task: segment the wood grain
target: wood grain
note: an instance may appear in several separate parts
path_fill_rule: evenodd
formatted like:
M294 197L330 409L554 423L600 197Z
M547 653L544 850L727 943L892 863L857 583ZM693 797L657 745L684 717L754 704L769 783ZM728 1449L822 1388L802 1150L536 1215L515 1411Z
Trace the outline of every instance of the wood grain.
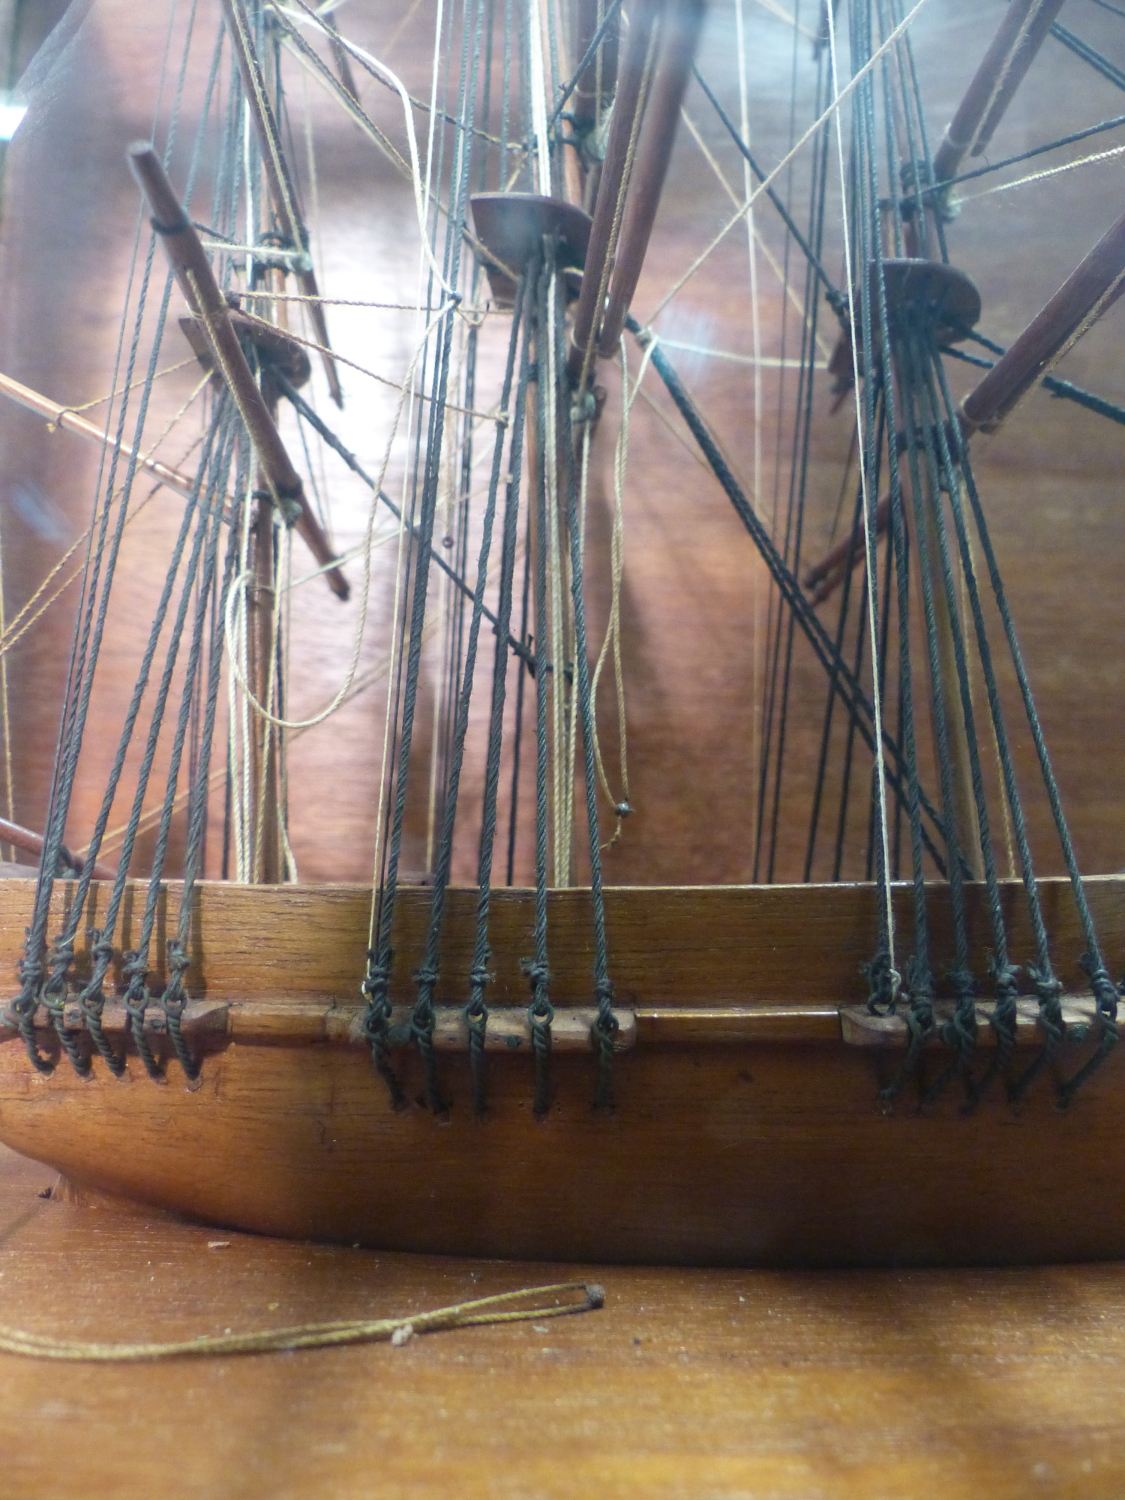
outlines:
M868 996L863 966L872 956L876 930L875 889L869 885L611 887L605 893L611 976L624 1007L860 1003ZM199 886L186 981L193 999L322 998L357 1005L367 945L370 888L360 885L249 887L208 881ZM549 951L552 999L563 1005L591 1004L593 946L589 889L552 890L549 897ZM530 994L521 961L533 950L534 892L507 888L492 891L489 1004L526 1004ZM458 887L447 894L437 1001L464 1004L475 935L476 891ZM424 950L431 892L418 887L401 890L397 903L391 997L398 1003L413 1002L413 976ZM1068 881L1044 878L1039 890L1058 975L1076 993L1086 988L1078 960L1084 949ZM1090 877L1085 886L1111 973L1125 969L1125 875ZM14 975L31 906L33 882L12 880L0 886L0 975ZM1001 890L1013 961L1025 964L1033 955L1022 884L1006 880ZM988 990L989 934L982 887L971 887L967 899L972 964L984 995ZM953 955L946 888L932 886L929 899L934 972L940 984ZM161 985L165 938L176 929L180 885L170 881L160 901L153 951L153 979ZM104 912L109 888L96 885L86 921L76 940L76 976L88 973L90 932ZM145 886L128 886L118 931L118 949L128 949L138 936ZM898 940L904 955L912 950L911 892L903 886L894 892ZM63 881L56 887L51 931L61 924L74 888Z
M115 1500L128 1494L173 1494L186 1500L366 1500L374 1494L425 1500L587 1500L678 1500L683 1497L854 1500L981 1500L1117 1500L1125 1485L1119 1418L1125 1377L1125 1266L1097 1266L979 1271L783 1272L584 1267L608 1292L604 1311L546 1325L481 1328L390 1345L133 1368L67 1369L8 1357L0 1360L4 1500ZM154 1215L131 1216L40 1199L51 1174L0 1149L0 1275L4 1320L35 1330L99 1338L185 1336L323 1319L401 1313L553 1279L556 1267L384 1254L226 1234L227 1248L210 1250L215 1234Z
M427 1110L419 1059L411 1047L392 1053L408 1104L396 1112L364 1052L326 1040L333 999L355 1000L346 965L366 935L367 893L353 888L256 890L208 885L199 894L196 992L229 1004L234 1041L205 1058L200 1086L188 1090L175 1062L158 1085L134 1062L122 1083L96 1063L92 1080L79 1079L64 1061L49 1078L34 1072L18 1042L0 1046L0 1138L97 1190L176 1209L204 1221L288 1236L446 1253L649 1262L794 1265L991 1263L1086 1259L1125 1254L1125 1158L1119 1148L1125 1090L1116 1056L1091 1080L1070 1112L1059 1113L1048 1073L1017 1113L997 1091L966 1116L956 1080L937 1103L921 1108L913 1086L886 1117L875 1102L902 1056L843 1044L836 1021L821 1040L826 1008L863 990L859 964L870 940L872 889L861 887L611 891L611 947L623 994L647 1005L647 1037L615 1062L616 1109L593 1111L594 1059L561 1049L552 1060L552 1105L545 1120L532 1115L531 1059L516 1048L488 1058L489 1115L474 1117L467 1059L447 1052L437 1062L444 1114ZM561 1015L588 995L588 892L553 893L552 933L559 934L555 992ZM257 984L275 1018L288 1003L324 1024L296 1046L239 1043L238 1011ZM518 994L516 955L530 950L531 892L506 891L496 903L497 995ZM428 893L409 890L400 908L396 986L401 1001L420 947ZM465 973L475 895L453 892L442 974ZM0 887L0 947L14 964L31 890L14 880ZM1111 944L1125 936L1125 879L1091 881L1090 896ZM1047 882L1043 892L1061 955L1077 956L1067 888ZM939 1052L926 1059L923 1083L947 1066ZM760 1007L765 1034L756 1040L744 1024ZM1086 1054L1073 1048L1056 1065L1069 1073ZM661 1006L675 997L671 1030L659 1022ZM171 926L177 891L170 889L163 917Z

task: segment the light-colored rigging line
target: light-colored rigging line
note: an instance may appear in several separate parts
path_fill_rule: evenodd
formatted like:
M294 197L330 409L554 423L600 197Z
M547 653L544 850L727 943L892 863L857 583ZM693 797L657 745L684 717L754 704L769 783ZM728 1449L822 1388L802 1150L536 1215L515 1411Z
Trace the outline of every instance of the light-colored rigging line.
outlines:
M1116 157L1125 153L1125 145L1120 145L1101 152L1086 156L1065 164L1042 170L1008 182L999 184L965 196L958 195L956 201L960 204L972 202L1003 192L1026 186L1083 167L1094 165Z
M43 597L77 551L89 541L92 527L88 525L55 564L31 596L0 632L0 661L37 622L68 587L82 576L86 564L80 563L47 598ZM159 470L173 475L177 472L153 461L150 455L165 439L209 381L207 375L157 438L148 454L137 457L137 467L143 471ZM57 420L53 425L69 426L77 421L101 442L103 437L101 430L72 415L70 408L59 408ZM168 481L161 477L141 502L132 508L125 524L130 525L154 496ZM203 440L199 435L178 462L182 464ZM190 494L192 486L189 479L186 484L177 486L178 492ZM122 443L120 451L131 453ZM177 475L182 480L187 480L187 476ZM120 490L115 499L122 498Z
M399 42L405 30L419 10L422 0L411 0L410 4L388 39L381 48L384 57L388 56Z
M746 223L751 319L753 418L752 488L749 493L750 505L758 511L762 494L762 406L763 402L761 326L755 213L752 202L746 212ZM749 571L751 690L751 740L750 767L751 787L758 784L761 769L763 742L763 689L766 642L762 629L762 569L754 558ZM749 149L751 141L748 96L743 0L735 0L735 10L741 138ZM751 795L750 848L757 847L758 833L759 799ZM749 204L752 197L753 185L748 158L742 158L742 183L744 195Z
M775 275L784 293L803 323L807 317L804 302L792 284L761 232L755 226L754 233L758 249ZM685 108L681 108L681 118L718 181L734 205L739 205L741 201L707 143L694 119ZM832 351L818 324L816 332L816 342L826 363ZM789 367L778 363L763 356L762 367ZM689 347L665 338L663 342L668 347L689 349ZM803 368L801 361L791 361L792 367ZM690 352L719 352L694 349ZM752 362L749 356L741 357L748 363ZM737 358L738 356L719 356Z
M596 705L599 682L608 656L612 653L618 722L620 794L616 796L610 786L605 769L595 722L594 754L598 775L603 791L615 814L615 831L602 848L612 847L620 839L623 821L631 812L628 772L626 707L621 647L620 607L624 565L624 496L629 444L629 419L655 345L655 340L646 345L635 382L630 388L626 340L622 334L619 353L622 383L622 412L614 460L614 510L611 534L611 598L607 626L591 682L591 701Z
M406 568L410 553L407 540L412 531L408 524L410 472L404 469L399 510L400 518L391 619L391 648L378 785L379 789L372 858L371 898L369 908L368 949L374 950L380 903L382 862L385 853L383 839L389 793L394 720L394 706L398 674L409 626L406 609ZM426 298L427 266L433 256L428 240L428 206L433 192L434 146L436 106L444 15L444 0L437 0L434 21L434 44L431 63L431 106L425 177L425 203L427 207L421 226L422 241L417 264L417 293L420 309ZM420 394L415 370L410 378L407 411L407 438L415 431ZM420 328L425 320L420 310L417 317ZM366 1001L368 997L361 983L360 995ZM423 646L428 622L423 622ZM425 345L420 338L419 349Z
M815 32L800 22L798 18L774 0L754 0L760 7L778 19L795 28L797 32L815 43L818 39Z
M852 366L857 423L861 438L857 447L863 508L868 627L872 669L871 696L878 826L882 863L881 895L887 944L892 999L896 999L901 981L896 962L894 913L891 892L891 874L886 775L883 741L883 723L879 639L879 620L876 541L868 468L863 441L863 401L857 337L851 339ZM838 107L840 99L836 35L832 4L823 9L827 22L832 84L835 105L834 122L845 229L843 240L850 329L858 329L850 235L846 232L849 197L842 122ZM853 87L887 46L886 42L851 82ZM907 19L913 16L927 0L921 0ZM903 29L904 23L889 36L888 43Z
M428 230L429 192L429 171L424 192L410 97L398 76L384 63L365 50L338 33L332 33L308 10L294 11L287 6L275 4L269 7L279 16L294 24L310 25L330 41L334 34L341 45L355 57L361 59L395 91L401 101L407 137L412 182L422 250L438 285L451 297L455 295L454 289L448 285L430 246ZM431 141L433 134L433 122L437 109L431 113ZM435 89L437 72L434 76Z
M313 298L300 294L269 292L255 287L253 295L256 300L297 304L313 302L328 305L380 310L402 311L416 313L430 311L427 307L421 304L394 302L383 302L322 296ZM478 307L459 303L457 309L458 315L464 319L483 319L490 316L510 316L509 311L488 305Z
M749 211L758 198L771 187L784 170L803 148L841 108L865 76L906 31L930 0L918 0L913 8L857 72L781 160L767 175L666 293L648 319L651 324L698 271L728 234Z
M568 631L566 627L566 564L560 531L560 496L558 490L559 438L556 419L557 368L553 333L557 314L557 276L553 271L549 278L546 329L540 353L541 380L545 380L546 397L540 397L545 419L539 438L542 445L546 490L546 544L549 637L548 658L553 665L550 681L553 883L557 887L570 886L572 865L573 772L567 706Z
M391 668L392 654L388 653L355 678L346 700L348 705L382 680ZM100 851L104 854L113 851L124 837L129 824L122 824L106 832L100 845ZM157 825L162 815L162 806L158 805L143 815L136 830L140 836ZM208 786L212 791L219 787L229 772L226 763L213 767L208 778ZM188 801L192 790L191 786L183 786L178 791L172 804L177 811ZM71 853L78 859L84 859L89 854L89 845L71 848ZM423 638L429 642L436 630L434 622L427 622ZM308 732L305 727L293 730L288 739L295 741Z
M539 194L550 197L551 193L550 141L547 120L547 100L546 67L543 51L542 21L540 0L528 0L529 77L531 104L531 121L534 137L534 148L536 164L536 189Z
M83 403L60 405L59 411L79 414L107 402L112 402L149 384L147 375L132 382L127 389L116 389L105 395L97 397ZM197 363L195 355L191 355L186 358L155 373L152 377L153 384L161 378L184 369Z
M401 382L380 374L331 350L333 357L338 363L346 365L367 377L396 391L400 389ZM498 419L497 413L486 413L466 408L450 402L443 402L445 410L464 414L483 421L494 421ZM325 347L314 340L299 336L291 330L286 330L286 337L296 343L316 351L324 351ZM439 324L441 318L448 312L458 312L458 303L451 301L437 311L431 325L431 333ZM426 393L418 393L417 399L427 401L431 399ZM420 307L419 311L426 310Z
M370 599L371 563L380 493L383 487L405 406L413 385L417 365L436 324L452 310L448 303L426 327L411 359L399 391L399 398L386 442L377 480L373 487L365 533L363 580L360 592L360 607L344 682L327 704L315 714L300 720L290 720L274 714L256 698L250 686L244 660L239 658L236 648L245 635L245 588L252 580L252 573L245 560L228 596L225 625L231 656L232 672L254 713L269 725L286 730L312 726L329 718L342 706L358 668Z
M794 358L786 358L764 355L756 359L753 355L742 354L732 351L662 337L661 342L665 348L751 366L757 365L764 369L785 370L801 370L810 368L809 362ZM827 370L827 360L820 360L812 363L811 368L819 370Z

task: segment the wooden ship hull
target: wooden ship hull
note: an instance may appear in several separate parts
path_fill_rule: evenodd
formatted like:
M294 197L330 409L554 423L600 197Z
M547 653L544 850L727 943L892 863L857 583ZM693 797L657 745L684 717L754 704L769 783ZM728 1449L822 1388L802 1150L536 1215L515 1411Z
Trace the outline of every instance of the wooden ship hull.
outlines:
M92 1078L79 1078L63 1056L50 1076L35 1072L13 1030L0 1047L0 1139L88 1187L233 1228L391 1249L523 1258L711 1264L824 1265L999 1263L1091 1259L1125 1255L1125 1158L1119 1147L1125 1080L1113 1057L1061 1111L1051 1077L1071 1074L1086 1054L1079 1044L1065 1047L1015 1109L999 1081L971 1112L958 1078L926 1105L915 1080L884 1113L875 1096L903 1059L902 1023L864 1023L865 978L876 891L868 885L607 890L606 906L622 1027L611 1110L592 1109L595 1063L588 1042L589 891L554 891L556 1018L549 1113L534 1117L521 955L531 944L533 891L496 891L487 1115L474 1115L462 1023L439 1003L439 1075L446 1113L426 1108L418 1055L406 1044L391 1053L409 1103L396 1111L356 1029L355 952L364 945L371 891L357 886L256 889L209 883L198 888L188 1037L203 1063L200 1083L190 1088L168 1049L165 1084L152 1083L133 1054L123 1081L95 1061ZM442 973L463 974L471 954L475 891L451 891ZM2 961L15 961L32 901L31 881L0 885ZM1106 933L1125 933L1125 877L1100 877L1087 886L1095 916ZM1044 880L1041 891L1060 954L1080 951L1066 882ZM401 892L396 952L417 952L429 892ZM1011 1067L1021 1073L1042 1042L1029 1001ZM1014 943L1022 940L1021 887L1003 887ZM923 1084L947 1067L949 1053L937 1045L922 1063ZM935 892L934 929L940 952L947 940L940 888ZM982 1024L975 1066L979 1075L990 1057L990 1028ZM167 889L160 924L173 924L179 890ZM983 938L983 901L969 900L975 938ZM1066 1006L1073 1042L1082 1035L1080 1005ZM407 1004L412 987L404 964L395 998ZM1082 985L1077 968L1061 972L1068 988ZM117 1025L112 996L104 1014L108 1033ZM897 914L909 934L907 902Z

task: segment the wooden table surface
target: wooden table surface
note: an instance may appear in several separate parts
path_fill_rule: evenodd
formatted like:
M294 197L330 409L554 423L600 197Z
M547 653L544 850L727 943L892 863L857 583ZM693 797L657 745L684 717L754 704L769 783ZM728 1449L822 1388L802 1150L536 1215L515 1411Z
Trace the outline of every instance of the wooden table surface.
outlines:
M1112 1497L1125 1495L1125 1265L1019 1270L807 1273L580 1268L607 1287L605 1310L556 1321L432 1334L407 1343L134 1366L66 1365L0 1355L0 1498L171 1496L213 1500L384 1497L454 1500L577 1497L805 1497ZM0 1148L0 1322L94 1339L175 1337L349 1316L389 1316L558 1278L558 1267L354 1251L208 1231L145 1213L45 1200L53 1174Z

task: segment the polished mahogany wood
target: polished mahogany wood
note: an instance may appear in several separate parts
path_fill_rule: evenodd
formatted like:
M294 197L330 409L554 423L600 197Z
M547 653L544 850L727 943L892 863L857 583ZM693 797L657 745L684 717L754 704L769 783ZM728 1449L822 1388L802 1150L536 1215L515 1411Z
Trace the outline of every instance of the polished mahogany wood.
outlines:
M330 1042L325 1007L353 1025L370 893L358 888L268 889L206 885L199 889L189 993L229 1006L231 1042L205 1055L201 1083L190 1089L171 1060L165 1084L153 1084L133 1060L128 1081L79 1078L63 1060L51 1077L33 1071L18 1040L0 1046L0 1138L96 1188L224 1224L290 1236L451 1253L718 1264L910 1264L1085 1259L1125 1254L1125 1161L1117 1147L1125 1088L1113 1057L1062 1114L1046 1075L1017 1112L996 1092L966 1115L956 1086L924 1109L909 1088L889 1115L876 1108L876 1093L900 1064L902 1054L846 1044L826 1009L864 999L875 891L862 886L608 890L610 948L621 1006L638 1010L638 1045L615 1060L615 1109L593 1111L594 1057L561 1049L552 1060L552 1107L544 1120L533 1116L531 1058L518 1047L488 1057L489 1114L474 1116L467 1058L444 1053L438 1063L444 1114L429 1113L418 1056L408 1045L391 1052L408 1104L396 1112L363 1050ZM560 1008L591 1004L589 892L551 894L553 999ZM518 955L530 951L534 893L495 892L493 1003L528 1000ZM437 999L465 1003L476 895L451 891ZM415 888L399 893L393 997L410 1002L430 893ZM1064 982L1078 989L1080 945L1065 882L1044 881L1043 896ZM1125 878L1089 881L1089 895L1114 970L1125 960ZM239 1033L239 1009L247 1001L316 1015L323 1030ZM0 888L0 946L14 962L30 908L31 886L12 880ZM1019 884L1005 886L1016 955L1026 948ZM935 890L935 965L950 945ZM1069 1075L1086 1054L1079 1046L1062 1051L1057 1066ZM741 1028L759 1005L772 1028L756 1035ZM980 910L973 910L977 965L987 960ZM175 931L175 887L161 911L162 930ZM898 908L900 942L908 944L908 890ZM139 911L130 905L120 939L127 945ZM941 1054L925 1062L929 1082L947 1063Z

